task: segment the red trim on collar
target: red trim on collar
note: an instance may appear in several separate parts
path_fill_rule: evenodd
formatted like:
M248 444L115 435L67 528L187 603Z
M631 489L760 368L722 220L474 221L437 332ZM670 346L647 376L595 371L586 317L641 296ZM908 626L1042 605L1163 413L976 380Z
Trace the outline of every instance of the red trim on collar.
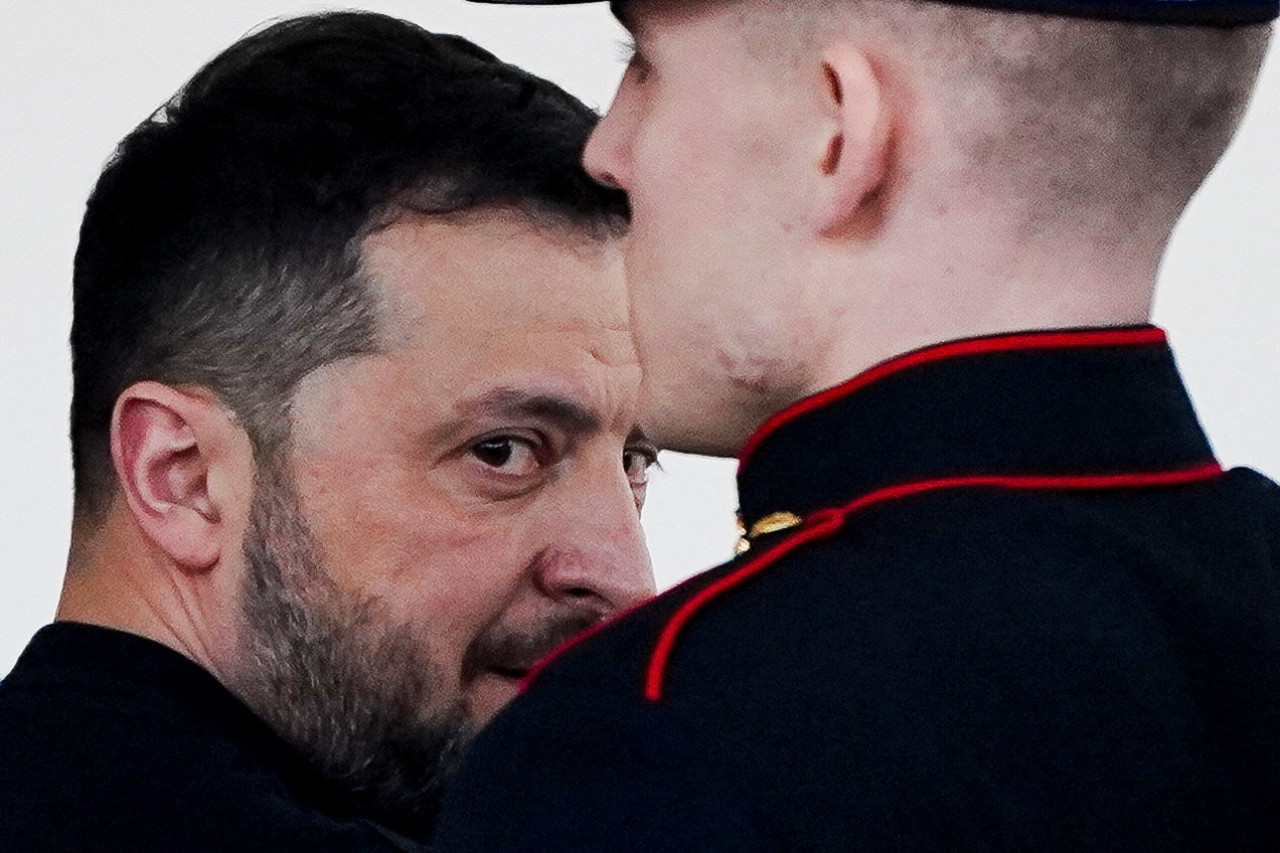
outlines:
M649 661L644 687L644 698L655 703L662 700L666 673L678 638L689 622L715 599L760 574L793 551L810 542L830 537L840 530L852 514L876 505L932 491L977 487L1022 490L1069 490L1076 491L1133 488L1160 488L1201 482L1222 475L1219 463L1211 462L1190 468L1158 472L1144 472L1108 475L1060 476L1025 475L1003 476L967 476L907 483L874 491L843 506L812 513L795 534L701 590L685 602L664 625ZM967 344L990 343L986 341L974 341ZM1079 340L1079 336L1071 335L1072 341ZM1150 330L1148 337L1160 330Z
M784 425L813 410L823 407L894 373L925 364L956 357L1006 351L1162 344L1167 342L1165 331L1154 327L1143 328L1052 331L1038 331L962 340L930 346L885 361L841 384L803 399L769 418L748 439L739 453L739 471L765 438Z

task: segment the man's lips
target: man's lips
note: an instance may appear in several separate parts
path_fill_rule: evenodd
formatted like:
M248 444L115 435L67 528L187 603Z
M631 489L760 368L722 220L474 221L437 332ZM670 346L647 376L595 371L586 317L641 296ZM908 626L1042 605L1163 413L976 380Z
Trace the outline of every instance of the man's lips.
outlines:
M463 684L483 674L520 683L545 659L560 649L563 645L599 623L598 613L573 613L554 620L549 620L529 630L512 629L496 626L480 635L469 647L463 663Z
M521 682L546 659L562 646L558 644L540 651L534 654L522 653L517 657L511 658L501 658L484 661L480 671L505 679Z
M493 665L486 668L488 672L503 678L518 681L522 681L534 667L530 666L511 666Z

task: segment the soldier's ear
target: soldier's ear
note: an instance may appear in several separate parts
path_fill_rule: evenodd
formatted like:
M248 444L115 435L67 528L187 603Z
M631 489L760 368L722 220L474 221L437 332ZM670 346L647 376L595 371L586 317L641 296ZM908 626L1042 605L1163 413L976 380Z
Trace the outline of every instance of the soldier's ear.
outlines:
M117 399L111 426L111 453L122 494L140 531L184 572L202 572L216 565L228 547L238 547L240 531L228 529L227 519L241 519L252 479L252 450L246 434L228 410L205 389L180 389L147 380L130 386Z
M826 46L821 53L824 112L828 115L827 132L820 158L820 191L816 216L817 230L825 236L838 236L851 230L864 216L866 203L877 194L885 178L889 160L891 129L883 86L870 59L863 50L848 42L837 42Z

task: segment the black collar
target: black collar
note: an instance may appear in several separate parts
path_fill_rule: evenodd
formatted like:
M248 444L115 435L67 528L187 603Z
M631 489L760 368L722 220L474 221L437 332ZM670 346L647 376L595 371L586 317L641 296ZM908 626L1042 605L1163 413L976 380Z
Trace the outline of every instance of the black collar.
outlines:
M948 478L996 476L1078 477L1150 474L1217 465L1175 366L1164 332L1150 325L1126 328L1031 332L961 340L932 346L892 359L836 387L803 400L773 417L748 441L740 457L739 490L744 523L748 528L781 512L803 517L817 510L841 506L888 487Z

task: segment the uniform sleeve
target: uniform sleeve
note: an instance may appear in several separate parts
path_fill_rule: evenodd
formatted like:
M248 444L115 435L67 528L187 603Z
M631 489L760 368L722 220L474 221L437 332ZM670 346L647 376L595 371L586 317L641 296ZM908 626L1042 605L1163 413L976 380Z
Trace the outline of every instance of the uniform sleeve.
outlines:
M695 728L668 707L647 704L638 698L610 699L588 690L535 692L517 701L478 738L447 797L433 848L434 853L581 853L730 852L745 853L777 849L750 818L751 799L734 790L719 768L705 756Z

